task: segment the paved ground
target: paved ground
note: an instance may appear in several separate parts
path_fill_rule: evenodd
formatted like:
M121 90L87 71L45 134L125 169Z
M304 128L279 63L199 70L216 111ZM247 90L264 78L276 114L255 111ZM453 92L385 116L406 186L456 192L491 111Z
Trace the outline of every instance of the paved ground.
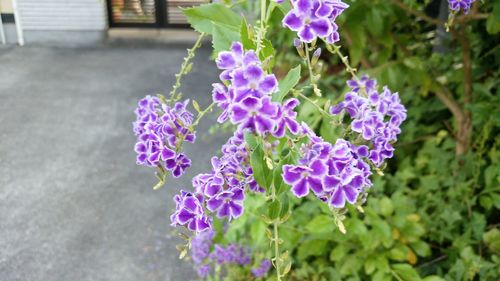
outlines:
M191 177L196 173L207 169L211 154L216 153L225 136L207 136L198 140L198 145L186 147L187 153L193 158L194 166L182 180L169 182L167 188L153 192L154 177L151 169L135 166L135 156L133 151L134 137L131 131L132 112L138 99L147 93L168 92L185 52L185 47L154 48L140 47L107 47L86 49L18 47L0 49L0 281L21 281L152 280L189 281L193 276L190 265L178 260L175 245L179 240L172 235L168 217L174 205L171 198L181 186L189 187ZM195 63L194 71L185 82L183 90L189 97L195 97L204 107L209 103L211 83L216 80L217 72L209 59L209 49L201 51ZM202 123L200 131L205 132L213 122L213 118Z

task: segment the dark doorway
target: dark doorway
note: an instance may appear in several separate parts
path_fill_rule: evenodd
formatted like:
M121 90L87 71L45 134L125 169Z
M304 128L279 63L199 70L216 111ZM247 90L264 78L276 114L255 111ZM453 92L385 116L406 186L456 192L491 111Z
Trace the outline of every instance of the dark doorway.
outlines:
M182 13L181 9L211 2L210 0L107 0L109 23L110 27L153 27L157 28L162 27L187 27L188 25L186 19Z

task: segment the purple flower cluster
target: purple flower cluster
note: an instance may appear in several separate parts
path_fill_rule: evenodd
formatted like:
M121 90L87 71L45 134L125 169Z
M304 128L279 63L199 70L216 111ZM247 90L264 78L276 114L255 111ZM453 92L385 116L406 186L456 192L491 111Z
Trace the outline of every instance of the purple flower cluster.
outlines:
M210 259L216 262L217 264L222 265L226 264L247 265L251 263L251 258L247 252L242 246L235 244L230 244L226 247L216 244L213 251L210 255Z
M283 178L285 183L291 185L291 190L294 195L300 198L306 196L311 191L321 200L326 202L331 206L337 208L343 208L347 202L352 204L356 203L359 194L367 188L373 186L369 178L371 174L370 166L362 158L368 156L368 148L365 146L356 146L343 139L338 139L334 145L319 138L304 123L303 127L309 137L309 142L301 147L301 158L296 165L283 165Z
M212 245L215 233L212 229L204 232L196 234L191 241L191 257L197 269L198 275L201 277L205 277L209 275L212 268L212 264L225 265L232 265L245 266L251 264L251 258L247 250L241 246L236 244L230 244L227 246L223 246L218 244Z
M207 211L215 213L218 218L222 218L226 217L230 220L238 217L242 215L244 209L245 187L254 192L262 192L264 191L256 182L253 177L253 173L249 161L249 156L243 136L243 132L236 131L234 135L222 146L222 157L214 157L211 159L212 169L210 173L203 173L198 175L193 178L192 183L195 189L193 194L182 191L181 195L177 195L174 199L176 203L176 211L171 217L172 225L181 225L186 226L189 230L199 232L211 228L211 224L206 215Z
M134 148L137 155L136 161L138 165L143 165L153 167L161 166L170 171L174 177L179 177L183 174L184 170L191 166L191 162L185 154L179 152L184 141L191 142L195 142L195 134L189 128L193 121L193 114L186 109L189 100L177 103L172 107L161 103L159 99L148 95L138 102L138 107L135 111L136 116L136 120L133 124L133 131L137 137L137 141Z
M283 137L287 127L295 135L298 130L298 124L295 120L296 114L293 109L298 105L298 100L294 99L288 100L283 106L276 102L271 101L271 95L278 90L278 83L274 74L266 74L261 65L261 62L253 50L245 51L241 42L234 42L231 47L231 51L226 51L220 52L216 61L218 68L222 70L220 77L223 83L217 83L213 84L213 99L222 111L221 115L218 118L218 122L222 123L229 119L233 124L237 125L239 131L249 130L260 135L272 134L278 137Z
M393 93L385 86L382 93L377 92L377 82L365 76L360 81L348 80L348 85L352 90L345 95L345 100L331 108L331 113L335 115L344 111L348 113L352 120L351 127L352 131L359 133L364 140L368 141L371 148L369 152L369 159L377 166L381 165L385 159L393 157L394 148L391 144L396 141L398 135L401 131L400 126L406 118L406 109L401 103L400 99L397 93Z
M212 229L204 232L199 233L192 238L191 243L191 255L193 262L197 265L201 265L210 254L213 238L215 237L215 233Z
M308 43L312 42L318 37L323 39L328 43L332 44L340 40L338 31L338 27L335 22L336 18L349 6L340 0L291 0L292 8L284 18L282 24L286 27L297 32L301 41Z
M213 99L223 111L219 118L219 122L224 122L229 118L239 128L222 148L222 156L211 158L212 169L210 173L202 173L193 178L193 185L196 191L191 197L198 199L196 208L185 204L183 199L185 195L178 195L175 200L177 204L176 211L172 218L172 225L186 225L190 230L202 231L210 227L209 221L204 220L206 209L220 218L234 219L242 215L244 210L245 189L256 192L264 192L263 188L259 186L253 177L253 172L250 164L248 152L244 139L244 131L249 131L260 135L271 134L277 137L284 137L287 127L292 134L298 134L300 126L295 119L297 114L293 109L300 103L295 99L289 99L283 105L271 101L270 96L277 88L276 78L271 74L265 74L260 65L260 61L253 51L245 52L241 43L236 42L231 46L231 51L218 53L217 64L223 71L220 77L225 84L220 83L214 84ZM197 218L207 224L199 225L198 221L187 224L187 218Z
M265 259L263 260L262 260L259 266L255 268L252 268L251 271L254 276L254 277L259 278L266 276L272 265L270 260L269 259Z
M259 189L253 178L252 171L248 162L248 155L245 146L242 133L236 132L222 148L223 155L219 158L213 157L211 161L212 165L212 170L210 173L200 174L193 179L193 183L196 193L200 194L206 198L206 206L209 211L216 213L217 217L221 218L226 217L230 219L236 218L242 215L244 209L243 204L245 197L245 187L249 186L249 189Z
M210 264L206 264L206 261L209 256L211 251L212 243L215 233L212 229L204 232L199 233L192 238L191 243L191 257L196 267L197 273L200 277L206 277L210 274L211 268Z
M461 9L463 10L466 15L469 12L472 5L475 1L476 0L448 0L450 9L457 12Z
M181 194L174 197L174 201L176 202L176 210L170 217L172 226L180 225L185 226L190 230L196 232L202 232L206 230L211 228L211 218L206 215L205 211L203 206L204 200L203 196L184 191L181 191Z

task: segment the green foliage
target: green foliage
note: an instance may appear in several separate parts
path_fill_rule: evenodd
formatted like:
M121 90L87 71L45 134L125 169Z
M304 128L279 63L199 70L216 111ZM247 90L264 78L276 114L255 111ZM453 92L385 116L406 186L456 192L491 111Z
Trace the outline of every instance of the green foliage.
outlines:
M288 94L299 81L300 80L301 68L302 67L298 66L289 71L287 75L281 80L279 82L279 91L273 94L272 99L274 101L279 102L283 101L284 97Z
M216 3L212 3L186 9L183 12L186 17L187 17L188 21L195 30L202 33L212 34L214 29L214 25L219 25L238 32L241 22L241 17L230 9L224 5Z
M364 209L366 214L358 215L351 211L344 222L348 233L344 236L333 230L325 237L320 232L331 227L326 218L331 216L317 206L304 213L306 207L300 206L293 210L293 219L287 223L298 229L294 234L313 247L319 245L332 249L329 253L309 255L300 242L292 251L297 251L291 280L385 280L498 280L500 276L499 252L500 178L499 154L500 140L499 98L500 94L500 38L489 35L497 32L499 3L489 3L481 7L482 13L489 13L487 20L468 21L465 31L471 47L473 102L464 106L462 97L464 89L462 51L453 33L441 38L445 53L435 53L433 45L436 35L433 25L426 24L385 1L354 1L341 19L340 28L344 51L349 54L351 63L378 80L380 85L386 85L399 92L409 111L396 151L396 158L390 161L384 177L377 179ZM473 125L472 142L468 153L457 158L455 135L459 123L435 93L439 88L446 88L451 98L471 114ZM338 57L322 55L325 64L321 72L336 72L320 79L324 99L317 102L321 104L328 100L338 100L346 90L345 81L348 76L338 72ZM333 127L330 121L323 120L315 127L326 140L333 141L346 131L341 125ZM320 114L306 102L299 111L301 118L312 123ZM424 11L424 5L412 2L411 8ZM291 46L281 52L293 52ZM275 46L286 45L275 40ZM302 222L301 215L309 219ZM323 228L317 222L324 221Z

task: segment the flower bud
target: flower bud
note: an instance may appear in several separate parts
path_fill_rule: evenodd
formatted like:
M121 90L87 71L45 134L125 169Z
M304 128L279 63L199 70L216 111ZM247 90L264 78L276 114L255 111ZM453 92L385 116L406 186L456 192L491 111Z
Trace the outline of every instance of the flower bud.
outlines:
M319 48L315 50L312 57L311 65L314 66L316 65L318 61L320 56L321 56L321 48Z
M301 58L305 57L304 49L303 46L302 41L297 38L295 40L294 38L294 43L293 43L296 48L298 53Z

